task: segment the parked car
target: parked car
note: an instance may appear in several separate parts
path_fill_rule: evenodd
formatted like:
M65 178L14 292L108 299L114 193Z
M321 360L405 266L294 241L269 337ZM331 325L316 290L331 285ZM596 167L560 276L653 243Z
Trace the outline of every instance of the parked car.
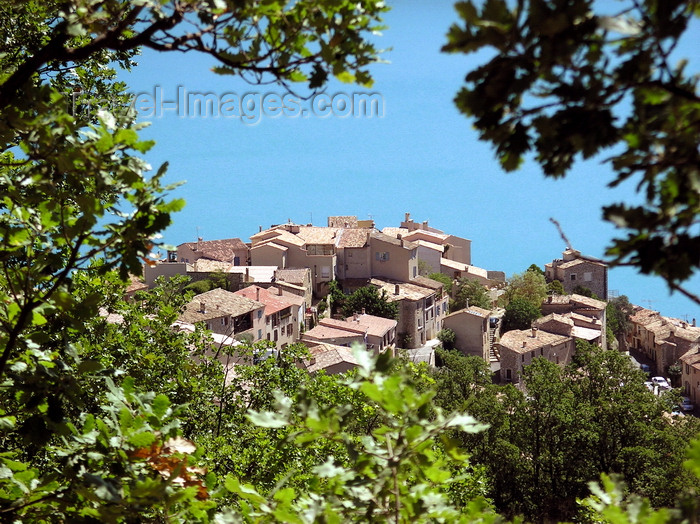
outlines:
M649 365L645 364L640 364L640 369L648 375L651 373L651 369Z
M651 381L654 385L659 387L659 389L671 389L671 387L669 383L666 378L659 376L652 377Z
M654 384L650 381L645 381L644 384L653 394L654 391Z
M694 410L694 406L691 401L689 397L683 396L681 399L680 407L682 411L687 412L691 412Z
M678 406L677 406L672 409L671 414L673 416L681 417L685 416L685 415Z

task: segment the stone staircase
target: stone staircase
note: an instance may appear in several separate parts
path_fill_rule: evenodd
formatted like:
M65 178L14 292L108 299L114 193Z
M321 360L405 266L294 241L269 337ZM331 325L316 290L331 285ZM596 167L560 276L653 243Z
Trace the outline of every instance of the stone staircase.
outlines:
M489 344L489 358L490 362L500 362L500 355L496 346L495 341L495 333L497 328L495 326L491 327L490 325L489 330L488 340Z

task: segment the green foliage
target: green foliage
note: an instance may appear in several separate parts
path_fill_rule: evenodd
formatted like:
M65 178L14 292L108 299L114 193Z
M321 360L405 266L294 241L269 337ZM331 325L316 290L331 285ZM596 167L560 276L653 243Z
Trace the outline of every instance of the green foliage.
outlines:
M454 349L455 345L456 337L456 333L451 329L447 328L443 328L438 332L437 337L440 342L442 346L445 350L450 350Z
M522 515L529 521L600 521L600 514L576 502L590 494L590 483L606 472L621 473L628 484L628 491L647 498L647 502L638 501L651 507L674 506L677 494L692 495L699 485L698 479L683 467L689 441L699 429L698 421L692 417L671 419L663 413L668 407L665 400L651 394L643 384L644 375L631 364L627 356L615 351L605 351L585 343L579 343L575 362L564 368L538 357L523 370L527 396L509 385L499 386L490 383L490 373L486 364L473 357L469 359L452 352L441 352L446 364L434 373L438 391L434 402L445 409L465 410L490 427L479 434L453 434L470 453L472 463L483 465L487 470L489 482L488 496L492 499L498 512L507 517ZM622 511L630 500L619 500L613 503Z
M502 167L508 171L517 169L527 155L533 155L548 177L564 177L578 158L588 159L612 147L614 152L606 159L615 175L609 184L612 188L630 180L642 197L642 203L615 203L603 208L604 217L622 231L606 251L614 264L631 264L644 273L662 276L672 289L679 289L700 304L700 298L679 286L700 268L700 235L696 227L700 200L700 151L697 146L700 129L700 99L697 89L698 78L686 72L687 61L671 62L671 56L689 27L693 17L698 18L697 2L624 1L603 15L589 0L561 2L489 0L478 5L469 0L457 3L461 23L451 26L443 51L476 53L491 47L494 52L478 54L486 59L466 76L466 84L454 99L459 110L472 119L481 139L492 143Z
M541 316L541 311L539 307L535 307L530 301L520 297L514 297L508 304L505 309L505 313L503 317L501 330L504 332L512 330L520 330L529 329L533 321Z
M470 306L474 306L489 310L491 309L491 300L486 289L482 284L475 280L463 277L458 280L454 301L451 305L451 309L458 310Z
M632 305L626 295L621 295L621 296L610 299L606 307L606 313L607 325L612 331L616 337L623 336L630 325L630 316L633 312Z
M240 74L256 81L305 82L311 90L321 88L330 75L369 85L368 65L377 60L377 51L369 39L386 7L378 1L215 2L129 1L10 1L1 4L0 147L0 362L0 447L3 451L0 479L0 512L3 520L52 521L206 521L214 503L202 500L200 474L187 469L197 461L166 450L179 432L201 435L214 425L215 401L225 385L221 363L210 357L211 343L203 333L173 333L170 328L183 301L179 288L164 286L128 305L121 299L127 274L139 274L152 249L159 245L160 234L184 203L166 198L171 186L164 186L165 165L153 172L144 157L154 143L140 139L125 84L116 81L115 67L130 68L141 45L160 50L200 50L221 62L220 72ZM186 408L168 408L168 403L187 403Z
M268 497L262 496L252 487L230 476L225 482L226 488L240 497L242 512L246 520L309 522L327 521L334 522L366 521L419 522L445 521L468 522L475 518L489 523L498 520L480 494L479 482L474 482L467 506L457 507L450 499L449 488L470 474L464 468L456 479L453 473L455 467L468 468L467 458L444 433L454 427L470 435L485 428L470 417L460 414L447 415L432 406L433 392L419 392L405 371L395 367L390 375L385 372L391 365L387 355L381 355L375 365L366 351L355 353L360 364L357 375L348 378L347 387L358 392L381 413L381 424L364 437L350 440L342 430L347 409L343 406L320 404L306 395L297 396L296 403L284 396L277 396L275 409L250 413L249 418L259 426L270 428L286 428L298 423L302 430L290 434L289 441L299 448L315 447L318 441L334 441L349 459L346 463L331 454L311 469L316 480L309 491L302 493L290 487L280 486Z
M452 280L449 276L442 273L430 273L427 277L443 284L445 292L450 295L452 291Z
M337 280L334 280L329 283L329 290L328 299L330 303L332 313L338 313L342 312L345 306L346 296Z
M565 290L561 281L557 280L553 280L547 284L547 295L563 295L567 294Z
M345 301L343 305L343 314L347 317L364 310L366 314L397 320L398 318L398 302L389 302L386 290L380 290L374 286L365 286L360 288L350 295L345 297Z
M544 276L545 273L539 265L533 263L533 264L530 265L526 271L532 271L543 276Z
M548 293L547 286L544 275L538 272L528 270L523 273L517 273L512 275L508 280L504 294L500 298L506 307L513 299L519 299L529 302L535 308L539 309L542 303L546 298Z
M421 259L418 259L418 274L422 276L426 276L427 278L431 272L432 268L430 264L429 264L425 261Z

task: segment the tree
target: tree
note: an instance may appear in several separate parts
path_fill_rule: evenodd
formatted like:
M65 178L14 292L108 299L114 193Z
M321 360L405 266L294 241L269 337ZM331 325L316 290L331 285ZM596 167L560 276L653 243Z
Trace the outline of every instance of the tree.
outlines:
M541 311L539 307L535 307L532 302L520 297L516 297L508 303L505 309L505 313L503 317L502 326L502 332L519 329L521 330L530 328L533 321L541 316Z
M444 328L438 332L437 337L440 342L442 346L445 350L450 350L454 349L456 338L456 333L452 329Z
M563 286L562 282L559 280L553 280L547 284L547 291L548 295L565 295L566 293Z
M457 290L455 294L455 299L451 305L451 309L458 310L470 306L474 306L489 310L491 309L491 300L486 289L482 284L475 280L462 277L457 281Z
M611 13L595 13L589 0L565 2L489 0L477 8L471 0L457 3L462 25L452 25L444 51L474 53L491 46L496 52L482 55L489 58L466 76L466 84L455 97L458 109L473 120L481 139L492 143L502 167L509 172L519 167L524 157L532 153L547 177L565 177L578 157L588 159L607 149L614 148L607 160L615 174L610 187L633 179L644 202L612 204L603 208L604 218L626 233L614 239L606 252L612 264L633 266L645 273L663 277L670 287L700 303L700 298L680 285L700 268L700 234L697 229L700 197L700 189L695 181L700 174L700 151L697 146L700 132L700 97L697 90L698 79L686 73L686 61L672 63L672 56L693 18L699 14L697 1L625 0Z
M130 68L141 45L162 51L200 51L219 59L221 73L241 75L255 81L304 82L311 90L320 88L330 75L367 84L371 80L365 67L377 59L377 51L368 39L385 9L379 1L303 1L288 3L140 1L10 1L0 5L1 70L0 99L0 348L0 441L3 450L0 479L0 511L4 520L141 520L202 519L214 505L210 501L197 505L203 480L192 480L184 460L195 466L199 458L177 451L165 453L182 433L181 410L167 396L195 398L197 389L189 345L168 331L173 310L153 311L150 319L110 299L121 289L109 274L116 269L121 279L137 273L183 201L167 199L168 186L162 186L165 165L152 174L143 156L154 144L139 139L125 84L116 81L115 67ZM100 305L118 308L125 321L123 328L104 324L97 319ZM165 389L167 393L144 393L141 388ZM190 364L172 369L185 354ZM155 467L170 460L176 469ZM136 354L144 360L141 366L132 365ZM209 404L192 402L192 410ZM97 258L102 264L86 269ZM122 378L127 369L135 378Z
M528 270L520 274L513 274L508 280L505 292L500 299L507 305L511 301L517 298L528 302L535 308L540 309L542 302L547 298L547 287L543 273Z
M626 295L621 295L621 296L610 299L606 307L606 315L607 325L612 331L617 338L623 336L630 325L630 316L633 312L633 307Z
M452 280L449 276L442 273L430 273L427 277L443 284L445 292L450 296L452 289Z
M355 313L363 311L367 314L395 320L398 319L398 302L389 302L386 290L380 290L374 286L365 286L360 288L350 295L346 297L343 308L343 314L347 317L351 316Z

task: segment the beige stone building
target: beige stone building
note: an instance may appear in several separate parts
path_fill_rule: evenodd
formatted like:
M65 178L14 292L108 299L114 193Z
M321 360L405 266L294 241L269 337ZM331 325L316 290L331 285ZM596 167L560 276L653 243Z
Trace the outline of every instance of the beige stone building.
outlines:
M535 358L541 357L562 366L570 362L575 352L575 346L574 339L569 336L541 331L536 328L528 330L517 330L509 331L503 334L498 345L500 354L501 380L522 386L522 375L524 367L532 363Z
M491 311L476 306L472 306L467 308L451 313L444 317L442 324L442 329L450 329L456 334L455 348L467 356L476 356L482 358L485 362L489 362L491 349L490 326Z
M670 366L684 359L689 363L693 359L692 354L700 344L700 329L691 323L663 316L658 312L646 309L639 306L634 306L632 315L630 317L630 327L626 334L626 341L628 348L636 350L654 362L655 372L660 375L666 375ZM682 382L693 383L689 367L688 377L682 376Z
M569 248L563 252L563 258L555 260L545 265L545 277L548 282L559 280L567 293L573 293L577 286L581 286L590 290L603 301L608 299L608 268L606 264L598 259L582 255L579 251Z
M201 258L220 261L239 266L243 266L248 265L248 247L238 238L205 241L200 238L197 242L189 242L178 245L175 253L169 253L169 258L173 261L188 263L193 263Z
M191 302L186 305L184 310L179 317L180 321L192 324L203 322L209 330L223 335L236 336L247 336L254 341L262 340L266 333L264 315L265 305L260 302L218 288L195 296Z
M447 234L440 230L429 226L427 221L420 223L415 222L410 218L410 213L406 213L404 220L400 225L401 229L405 229L409 234L415 232L432 233L431 238L424 238L429 241L433 241L437 238L444 237L440 242L444 247L443 258L469 265L471 265L471 241L467 239L453 235Z
M341 346L325 343L307 343L311 357L306 363L306 368L309 373L314 373L322 371L328 374L337 374L344 373L358 366L351 347Z
M299 326L303 313L300 309L300 305L284 297L278 288L268 289L253 285L237 291L235 294L255 301L264 304L265 329L264 334L265 339L272 341L278 349L283 349L288 345L295 342L299 339Z
M607 350L607 331L606 302L576 294L569 295L549 295L541 307L544 317L549 319L553 326L560 317L566 317L571 324L570 336L597 344ZM553 314L557 317L548 317Z
M442 320L447 313L448 305L448 299L445 294L441 283L422 277L418 277L409 282L392 281L375 278L371 279L370 284L386 292L388 301L393 302L398 302L399 312L397 331L397 346L406 349L412 349L422 346L429 340L435 338L442 327Z

